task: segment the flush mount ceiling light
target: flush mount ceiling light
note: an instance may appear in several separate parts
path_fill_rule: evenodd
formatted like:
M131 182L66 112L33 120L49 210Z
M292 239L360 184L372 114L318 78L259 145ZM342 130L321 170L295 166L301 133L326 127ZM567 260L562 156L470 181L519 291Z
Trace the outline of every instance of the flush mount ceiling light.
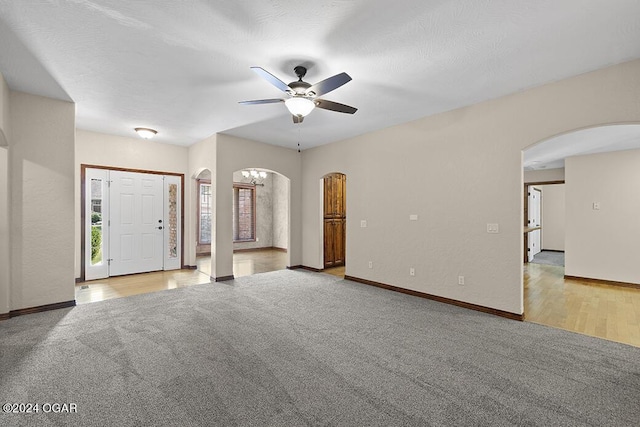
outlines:
M138 134L138 135L144 139L150 139L154 137L157 133L157 131L153 129L139 127L134 129Z

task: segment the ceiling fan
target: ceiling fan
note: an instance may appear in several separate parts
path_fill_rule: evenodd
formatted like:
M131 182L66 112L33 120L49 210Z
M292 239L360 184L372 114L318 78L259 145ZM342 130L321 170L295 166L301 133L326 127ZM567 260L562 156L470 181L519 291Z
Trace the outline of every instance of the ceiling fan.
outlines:
M310 113L315 107L327 110L350 114L354 114L358 109L347 105L318 98L318 97L336 89L350 81L351 77L345 72L335 75L313 85L302 80L306 74L307 68L303 66L295 66L294 71L299 80L289 83L288 85L267 71L260 67L250 67L254 72L285 93L290 96L284 99L279 98L244 101L238 102L245 105L262 104L284 102L288 110L292 113L294 123L302 123L304 117Z

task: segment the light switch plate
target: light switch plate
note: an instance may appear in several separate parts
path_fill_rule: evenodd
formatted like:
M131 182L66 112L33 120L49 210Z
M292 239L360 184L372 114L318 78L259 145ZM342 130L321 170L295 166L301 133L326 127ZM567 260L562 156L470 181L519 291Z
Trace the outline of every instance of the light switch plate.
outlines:
M367 226L367 221L365 220L361 220L360 223L360 227L362 228L366 228Z
M491 234L499 233L499 225L496 223L487 223L487 233L493 233Z
M593 210L600 210L600 202L593 202Z

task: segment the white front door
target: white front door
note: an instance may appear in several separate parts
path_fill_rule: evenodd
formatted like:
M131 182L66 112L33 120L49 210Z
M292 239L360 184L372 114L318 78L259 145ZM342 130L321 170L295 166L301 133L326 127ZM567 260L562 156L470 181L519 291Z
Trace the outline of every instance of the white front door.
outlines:
M163 199L164 187L163 175L148 174L119 171L110 171L110 259L110 276L162 270L164 254L164 203Z

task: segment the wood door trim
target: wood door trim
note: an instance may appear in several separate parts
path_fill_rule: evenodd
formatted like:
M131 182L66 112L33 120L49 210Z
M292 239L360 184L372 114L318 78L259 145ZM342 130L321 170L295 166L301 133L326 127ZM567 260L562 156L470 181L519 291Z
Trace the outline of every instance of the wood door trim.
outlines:
M98 165L86 164L81 164L80 184L81 208L81 259L80 266L81 268L79 280L85 282L85 255L86 249L85 244L86 230L85 232L86 210L85 206L86 200L85 192L86 186L86 168L140 173L159 175L174 176L180 177L181 183L181 263L181 268L185 268L184 249L184 243L185 235L184 231L185 223L185 190L185 175L180 173L156 171ZM164 264L164 255L163 262Z

